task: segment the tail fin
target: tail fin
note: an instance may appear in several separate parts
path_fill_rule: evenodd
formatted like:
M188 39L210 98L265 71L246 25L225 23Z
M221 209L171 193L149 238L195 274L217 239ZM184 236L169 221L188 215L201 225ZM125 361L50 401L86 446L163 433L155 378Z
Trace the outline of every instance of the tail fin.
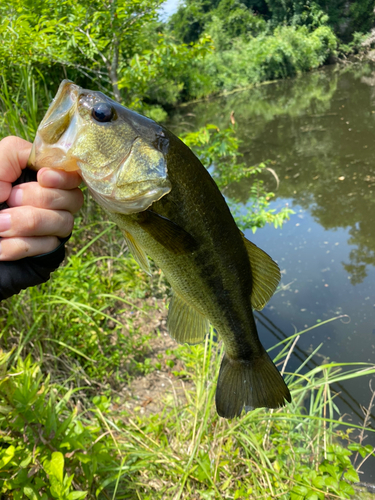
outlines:
M248 411L259 407L276 408L284 406L286 402L291 402L291 396L288 388L279 372L265 350L262 356L251 361L238 360L232 359L225 353L221 366L217 385L216 396L216 406L219 416L226 418L232 418L240 415L244 406Z

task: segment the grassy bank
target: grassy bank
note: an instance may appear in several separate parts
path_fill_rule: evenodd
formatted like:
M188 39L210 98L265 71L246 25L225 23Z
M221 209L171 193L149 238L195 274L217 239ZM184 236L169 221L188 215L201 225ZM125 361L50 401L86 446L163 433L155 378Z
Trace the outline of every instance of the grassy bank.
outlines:
M156 269L150 281L146 280L131 257L124 253L120 236L112 224L102 223L83 228L89 243L78 251L73 241L65 267L57 271L49 283L1 303L0 416L0 491L3 498L60 499L91 498L115 499L290 498L294 500L352 497L362 462L374 451L364 441L364 428L355 426L339 416L335 401L335 382L375 374L375 367L366 363L352 364L327 363L308 371L306 366L319 347L292 373L288 372L288 360L299 337L296 333L270 351L292 390L293 403L277 411L256 410L238 419L226 421L217 417L214 405L215 385L223 347L208 337L204 346L178 346L165 338L165 305L169 289ZM139 385L140 379L152 381L147 392ZM300 334L309 335L310 328Z

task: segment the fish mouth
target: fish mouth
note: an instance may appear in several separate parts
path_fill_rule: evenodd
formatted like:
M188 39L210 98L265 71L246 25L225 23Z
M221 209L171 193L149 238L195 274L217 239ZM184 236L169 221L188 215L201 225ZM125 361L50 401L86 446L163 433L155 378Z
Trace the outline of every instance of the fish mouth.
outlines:
M63 80L60 85L56 95L49 107L44 117L39 126L28 161L28 167L34 170L38 170L44 167L51 167L68 171L75 171L80 169L76 158L70 156L69 151L77 136L77 114L75 113L81 89L79 86L68 80Z

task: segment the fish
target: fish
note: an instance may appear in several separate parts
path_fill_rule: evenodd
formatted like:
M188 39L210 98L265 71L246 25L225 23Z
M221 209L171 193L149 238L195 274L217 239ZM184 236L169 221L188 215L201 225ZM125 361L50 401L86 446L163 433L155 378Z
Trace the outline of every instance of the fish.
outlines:
M28 163L29 168L38 169L45 167L79 172L92 196L121 230L130 251L142 269L150 275L149 257L162 270L173 291L167 318L167 328L171 337L180 343L195 344L204 341L211 324L224 344L225 351L221 363L215 394L216 409L219 416L229 419L240 416L244 409L248 411L257 408L279 408L291 401L291 395L283 378L259 339L253 311L262 309L276 290L280 277L279 267L270 256L247 239L237 226L223 196L207 170L191 150L176 136L158 123L125 107L98 91L84 89L68 80L64 80L38 128Z

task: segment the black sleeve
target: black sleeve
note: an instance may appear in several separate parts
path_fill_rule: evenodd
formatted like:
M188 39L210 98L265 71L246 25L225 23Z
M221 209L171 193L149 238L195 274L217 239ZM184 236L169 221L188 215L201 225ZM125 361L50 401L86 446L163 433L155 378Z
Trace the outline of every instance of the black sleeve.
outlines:
M20 292L23 289L46 282L50 277L51 272L58 268L65 256L65 243L70 236L60 241L60 245L54 250L48 253L33 257L28 257L15 261L0 261L0 301ZM12 186L23 183L36 181L36 172L26 168L19 179ZM0 210L10 207L5 203L0 203Z

